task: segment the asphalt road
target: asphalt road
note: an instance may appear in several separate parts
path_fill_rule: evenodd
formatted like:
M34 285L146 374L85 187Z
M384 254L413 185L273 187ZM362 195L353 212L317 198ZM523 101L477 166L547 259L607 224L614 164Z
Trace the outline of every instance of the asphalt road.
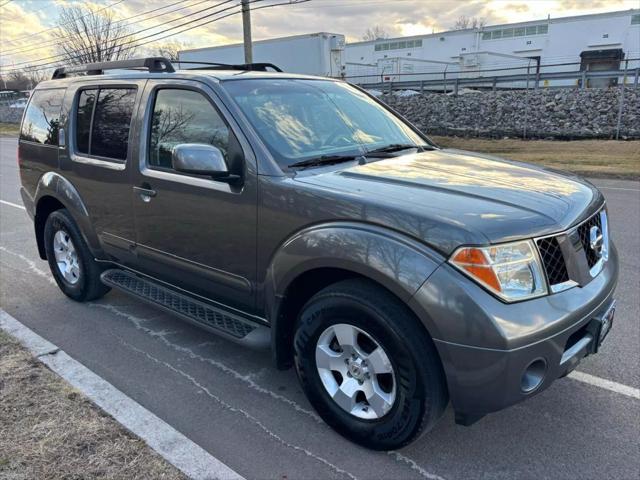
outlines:
M303 395L293 371L279 372L273 367L268 352L249 351L196 328L115 291L95 303L79 304L65 298L53 283L46 263L38 258L31 222L24 211L0 202L0 307L66 352L247 478L431 478L610 478L623 479L640 477L640 400L569 378L557 381L550 389L519 405L487 417L472 427L455 426L451 409L432 432L399 452L382 453L367 451L343 439L318 419ZM578 370L636 388L640 387L640 258L640 182L594 180L607 196L614 239L622 255L621 277L617 295L619 302L615 326L599 354L583 361ZM0 138L0 200L20 204L15 139Z

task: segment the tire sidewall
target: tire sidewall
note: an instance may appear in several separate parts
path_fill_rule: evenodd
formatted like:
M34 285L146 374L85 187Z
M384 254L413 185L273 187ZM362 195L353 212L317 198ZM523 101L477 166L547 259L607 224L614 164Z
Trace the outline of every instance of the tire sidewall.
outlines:
M48 262L54 278L59 287L67 296L80 301L84 298L86 291L88 265L82 248L83 240L73 222L63 211L54 211L47 219L44 231L45 249ZM70 238L74 245L78 259L79 269L80 273L78 282L72 284L65 280L59 269L56 261L53 243L55 233L61 230L65 232Z
M374 306L346 297L327 297L313 301L303 309L295 339L295 362L298 375L310 401L324 420L343 435L370 448L379 449L395 448L399 445L407 443L420 428L426 407L425 383L422 368L418 368L418 359L413 356L411 348L382 312L378 311ZM360 419L345 411L333 401L326 390L316 368L315 352L318 339L328 327L338 323L345 323L358 327L372 337L385 351L393 366L396 385L396 399L390 411L381 418L373 420Z

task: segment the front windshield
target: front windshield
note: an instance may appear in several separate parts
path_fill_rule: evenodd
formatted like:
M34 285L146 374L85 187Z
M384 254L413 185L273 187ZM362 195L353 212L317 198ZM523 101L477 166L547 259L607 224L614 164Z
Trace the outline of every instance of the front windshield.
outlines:
M394 144L422 145L426 142L408 126L365 94L345 83L325 80L275 79L248 79L228 81L223 85L239 106L279 164L284 167L306 160L328 156L357 156L372 150Z

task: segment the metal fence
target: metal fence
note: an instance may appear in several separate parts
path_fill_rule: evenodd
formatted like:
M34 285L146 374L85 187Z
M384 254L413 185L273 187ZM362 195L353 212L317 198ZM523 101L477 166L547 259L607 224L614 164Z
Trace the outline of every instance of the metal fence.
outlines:
M417 67L415 63L423 60L411 59L400 58L395 65L396 71L380 67L376 65L350 64L346 80L368 89L376 89L387 92L395 90L412 90L426 92L458 93L461 88L500 90L554 88L599 88L623 84L637 89L640 81L640 58L630 58L622 61L619 69L601 68L609 66L610 62L583 64L576 62L539 65L532 59L525 59L517 65L499 66L492 68L465 68L456 63L431 65Z

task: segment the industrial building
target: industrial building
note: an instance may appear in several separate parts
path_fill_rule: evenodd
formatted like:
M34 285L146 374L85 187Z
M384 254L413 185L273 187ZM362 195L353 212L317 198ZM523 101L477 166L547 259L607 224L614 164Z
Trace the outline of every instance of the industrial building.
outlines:
M451 31L416 36L350 43L345 47L346 75L354 83L396 82L416 80L442 80L446 74L450 79L460 78L510 76L528 73L534 77L537 73L547 77L542 86L570 86L579 82L580 78L557 78L551 74L563 72L628 70L633 77L640 64L640 9L558 18ZM588 78L588 86L604 86L617 83L620 77Z
M265 40L254 42L254 61L275 63L288 72L345 78L351 82L372 87L390 85L400 88L416 88L445 91L457 90L458 85L474 88L486 88L603 87L615 85L621 82L638 84L640 69L640 9L548 19L450 31L409 37L391 38L345 44L345 35L324 32ZM196 49L179 52L180 61L187 66L197 66L188 62L244 63L242 43Z

